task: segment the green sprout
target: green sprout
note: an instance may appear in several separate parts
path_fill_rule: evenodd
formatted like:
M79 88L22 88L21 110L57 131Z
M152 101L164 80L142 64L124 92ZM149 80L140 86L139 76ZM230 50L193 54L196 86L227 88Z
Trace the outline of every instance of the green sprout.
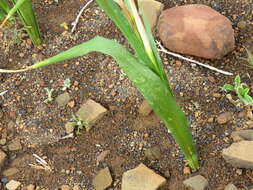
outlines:
M253 68L253 55L249 50L245 48L248 56L247 58L240 58L248 62L248 66L252 68Z
M34 45L38 45L41 43L39 27L38 24L34 11L33 12L32 1L30 0L12 0L12 1L14 5L10 10L10 7L8 5L8 1L6 0L0 0L0 9L4 10L7 15L6 16L2 23L0 24L0 28L2 28L9 19L17 12L21 21L25 28L28 34ZM2 18L3 16L3 14L0 15Z
M71 82L69 78L68 78L64 80L64 82L62 90L64 91L70 88L71 84Z
M228 92L230 91L235 92L239 99L235 101L237 102L241 101L242 102L247 106L248 105L253 105L253 101L252 97L248 94L250 89L247 84L243 83L241 83L241 80L239 75L237 75L234 80L234 85L229 84L225 84L222 88L222 90Z
M165 70L149 25L142 7L137 5L134 0L121 0L118 5L114 0L95 0L98 4L113 21L123 34L133 49L135 54L130 53L125 47L113 40L111 40L98 36L86 42L71 48L52 57L39 62L24 69L18 70L5 70L1 69L0 72L20 72L43 67L56 63L86 55L87 54L93 52L98 52L106 54L114 58L120 67L141 93L151 106L155 112L165 124L165 125L170 131L176 142L180 147L190 167L195 170L199 168L198 157L195 143L194 143L190 129L189 123L185 114L177 103L169 83Z
M44 101L44 103L47 103L53 101L52 92L53 94L54 89L45 88L47 95L47 97Z
M76 116L73 114L72 117L71 121L75 122L75 126L74 124L76 130L76 134L79 135L81 134L80 131L81 130L85 128L87 125L88 127L88 122L87 121L83 121L80 117Z

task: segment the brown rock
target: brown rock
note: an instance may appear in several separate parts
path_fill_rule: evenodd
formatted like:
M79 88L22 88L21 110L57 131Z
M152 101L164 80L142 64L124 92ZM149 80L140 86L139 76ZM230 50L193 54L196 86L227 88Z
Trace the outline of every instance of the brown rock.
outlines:
M4 175L2 176L9 177L11 176L14 175L20 171L16 168L10 168L5 170L4 170L2 174Z
M158 31L160 38L165 46L169 49L173 51L185 54L193 55L201 57L213 59L217 59L221 58L228 53L233 50L235 45L234 34L230 20L206 5L194 4L193 5L189 5L174 7L163 11L159 19L158 24Z
M241 141L237 143L234 143L229 147L225 149L223 149L222 154L223 158L229 163L233 166L238 168L242 168L253 169L253 141Z
M31 184L27 186L26 186L25 190L35 190L35 185Z
M151 28L151 30L154 30L155 26L156 26L157 20L160 14L164 7L165 6L161 3L157 1L153 0L138 0L139 6L143 8L149 24Z
M71 190L71 187L68 185L62 185L61 188L61 190Z
M152 111L152 107L150 106L146 100L144 100L140 106L138 111L139 111L140 114L144 116L148 116Z
M101 105L90 99L88 99L80 108L76 113L76 117L77 116L83 121L89 124L86 127L88 132L92 125L93 125L106 114L107 110Z
M139 166L135 168L124 173L122 179L122 190L156 190L160 187L166 183L166 179L157 174L152 170L147 167L143 164L140 164Z
M228 112L223 112L225 113L221 113L217 118L218 119L216 119L219 124L224 124L233 119L232 113Z
M1 149L0 152L0 170L2 166L3 166L7 156Z
M183 181L183 184L187 187L191 188L193 190L204 190L208 184L208 181L203 176L199 175L191 177L190 178Z
M112 178L108 167L105 168L99 171L99 173L94 177L93 182L93 186L94 186L96 190L104 190L109 187L111 186L112 182Z
M231 136L233 140L234 142L235 140L235 142L244 140L253 141L253 130L239 130L241 131L236 131L232 132Z

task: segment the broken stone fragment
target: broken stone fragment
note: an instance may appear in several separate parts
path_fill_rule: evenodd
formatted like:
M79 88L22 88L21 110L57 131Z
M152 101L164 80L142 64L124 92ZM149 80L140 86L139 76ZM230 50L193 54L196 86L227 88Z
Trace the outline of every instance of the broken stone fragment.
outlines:
M139 166L131 170L129 170L123 174L122 181L122 190L156 190L160 187L166 183L166 179L163 177L157 174L152 170L145 166L144 164L140 164Z
M223 149L222 154L223 158L229 163L233 166L238 168L242 168L253 169L253 141L239 141L241 142L234 143L229 147L225 149Z
M87 123L86 130L89 131L92 126L100 119L105 115L107 111L103 106L96 102L91 99L89 99L82 105L81 105L80 109L76 112L76 116L80 118L83 122Z

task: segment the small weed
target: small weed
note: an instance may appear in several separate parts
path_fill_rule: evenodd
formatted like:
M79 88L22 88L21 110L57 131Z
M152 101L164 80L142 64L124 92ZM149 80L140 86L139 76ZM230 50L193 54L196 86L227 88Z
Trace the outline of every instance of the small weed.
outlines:
M54 89L45 88L47 95L47 97L44 101L44 103L47 103L53 101L52 92L53 94Z
M65 80L64 81L62 90L64 91L70 88L71 84L71 82L69 78Z
M241 83L241 80L239 75L237 75L234 80L234 85L229 84L225 84L222 88L222 90L228 92L230 91L235 92L239 99L235 101L237 102L241 101L242 102L246 105L253 105L253 101L252 97L248 94L250 89L247 84L243 83Z
M241 58L244 60L248 62L248 66L252 68L253 68L253 55L249 50L245 48L248 56L247 58Z
M81 130L87 126L88 124L88 122L87 121L83 121L80 117L76 116L73 114L72 117L71 121L75 122L75 126L76 132L77 135L81 134L80 131Z

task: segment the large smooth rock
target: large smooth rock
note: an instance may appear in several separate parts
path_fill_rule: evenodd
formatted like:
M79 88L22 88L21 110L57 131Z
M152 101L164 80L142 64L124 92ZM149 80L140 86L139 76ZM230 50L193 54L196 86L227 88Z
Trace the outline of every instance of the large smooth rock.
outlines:
M231 136L235 142L243 140L252 141L253 141L253 130L239 130L241 131L236 131L232 132Z
M235 167L253 169L253 141L241 141L237 143L234 143L229 147L225 149L223 149L222 154L223 158L229 163Z
M219 59L234 49L235 45L234 32L230 20L216 11L209 7L205 5L193 4L189 5L174 7L166 10L161 13L158 23L158 32L161 40L166 47L171 50L179 53L193 55L205 58L215 59Z
M166 183L166 179L163 177L157 174L152 170L147 167L143 164L140 164L139 166L135 168L124 173L122 179L122 190L157 190L158 188Z
M187 187L191 188L193 190L204 190L208 184L208 181L203 176L199 175L196 175L198 176L191 177L188 179L184 180L183 184Z

